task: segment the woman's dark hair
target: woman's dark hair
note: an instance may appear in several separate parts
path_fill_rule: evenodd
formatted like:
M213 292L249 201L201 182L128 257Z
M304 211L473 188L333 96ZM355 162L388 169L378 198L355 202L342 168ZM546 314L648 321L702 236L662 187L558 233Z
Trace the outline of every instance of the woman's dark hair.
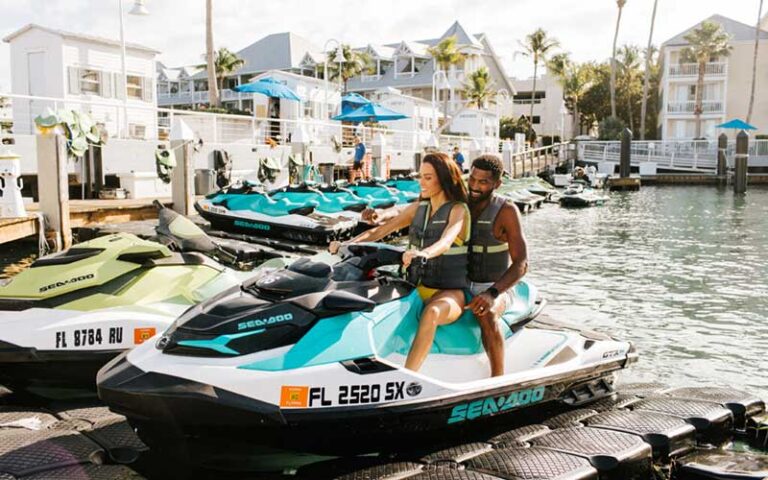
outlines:
M494 181L500 179L504 171L503 164L498 156L491 154L484 154L474 159L471 167L486 171L490 171Z
M446 196L449 201L456 201L466 203L468 202L468 196L467 189L462 177L462 173L456 163L445 153L441 152L427 154L423 159L421 163L428 163L435 169L440 185Z

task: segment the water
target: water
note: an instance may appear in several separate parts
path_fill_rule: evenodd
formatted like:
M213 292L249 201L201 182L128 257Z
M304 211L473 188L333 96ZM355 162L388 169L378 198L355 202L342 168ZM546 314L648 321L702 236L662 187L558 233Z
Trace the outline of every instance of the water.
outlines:
M639 192L614 193L606 206L571 211L551 204L523 219L529 247L530 277L549 301L548 311L557 317L570 319L635 343L641 358L622 378L627 381L661 380L673 385L722 385L749 390L763 398L768 398L768 359L768 189L752 187L746 196L735 196L731 190L719 190L712 186L643 187Z

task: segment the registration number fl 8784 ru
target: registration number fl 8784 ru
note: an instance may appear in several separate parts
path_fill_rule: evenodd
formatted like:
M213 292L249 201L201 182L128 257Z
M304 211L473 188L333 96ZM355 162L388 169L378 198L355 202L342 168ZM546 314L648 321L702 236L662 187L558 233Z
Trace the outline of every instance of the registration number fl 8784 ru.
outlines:
M123 343L123 327L111 327L107 328L88 328L65 331L56 331L55 346L56 349L84 347L106 345L117 345Z

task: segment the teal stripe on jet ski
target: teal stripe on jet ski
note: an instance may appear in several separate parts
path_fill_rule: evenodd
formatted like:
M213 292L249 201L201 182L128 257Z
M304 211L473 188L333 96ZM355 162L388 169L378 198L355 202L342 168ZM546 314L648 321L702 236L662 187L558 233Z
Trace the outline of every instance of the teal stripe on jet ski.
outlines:
M239 338L264 332L266 329L261 329L237 334L226 335L222 335L213 339L203 340L183 340L178 342L179 345L188 347L210 349L224 354L239 355L239 352L226 346L230 341Z

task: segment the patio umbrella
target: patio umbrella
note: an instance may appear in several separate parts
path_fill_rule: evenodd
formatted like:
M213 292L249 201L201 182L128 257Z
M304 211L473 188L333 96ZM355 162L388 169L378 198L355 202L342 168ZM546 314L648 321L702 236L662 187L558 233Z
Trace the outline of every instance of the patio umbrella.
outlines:
M398 120L408 118L408 116L398 112L394 111L375 103L367 103L353 111L336 116L332 118L334 120L352 122L377 122Z
M348 113L356 109L365 104L372 103L368 99L356 93L349 93L341 98L342 110L342 114Z
M278 98L283 98L296 101L301 101L301 97L290 88L284 84L270 77L266 77L259 80L249 83L241 85L235 87L234 90L238 92L249 93L258 93L269 97Z
M717 125L716 124L716 128L732 129L745 130L757 130L757 128L749 124L742 120L738 119L734 119L727 122Z

